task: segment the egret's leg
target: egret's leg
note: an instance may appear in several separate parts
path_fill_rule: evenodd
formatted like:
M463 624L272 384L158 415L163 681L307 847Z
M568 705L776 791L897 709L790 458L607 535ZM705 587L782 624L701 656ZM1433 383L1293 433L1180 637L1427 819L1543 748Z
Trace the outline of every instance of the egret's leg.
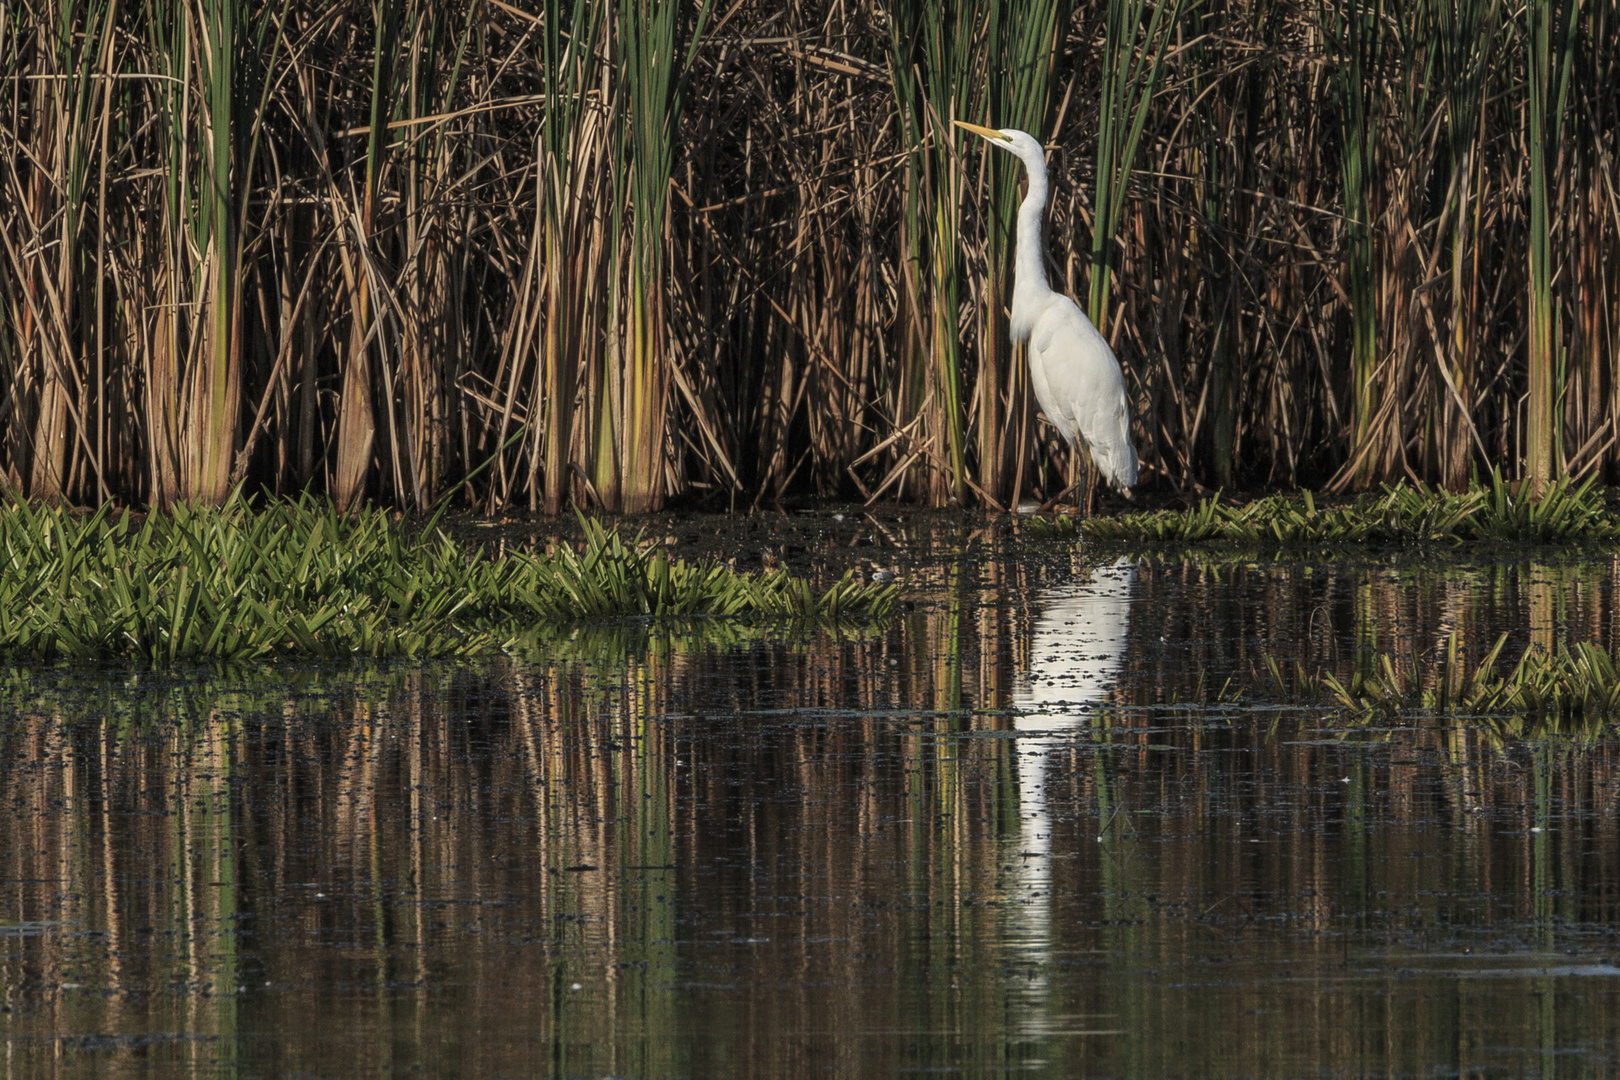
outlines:
M1039 512L1046 512L1058 505L1072 493L1080 491L1075 500L1076 513L1082 517L1090 517L1094 507L1094 494L1101 477L1086 446L1076 444L1071 446L1066 465L1067 484L1058 494L1044 503Z

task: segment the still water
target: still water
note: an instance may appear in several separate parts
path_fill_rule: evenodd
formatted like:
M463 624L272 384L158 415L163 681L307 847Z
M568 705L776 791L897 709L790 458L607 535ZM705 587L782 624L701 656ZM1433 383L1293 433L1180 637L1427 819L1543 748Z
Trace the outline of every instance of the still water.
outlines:
M198 672L15 668L0 680L0 1076L1006 1076L1098 1077L1605 1076L1620 1071L1620 748L1609 728L1533 733L1512 718L1354 717L1268 681L1265 659L1342 674L1391 654L1417 678L1449 634L1475 658L1507 630L1516 649L1589 639L1613 650L1614 560L1427 562L1354 554L1266 562L1097 551L935 523L924 531L891 525L884 543L917 605L885 626L666 636L638 628L485 664Z

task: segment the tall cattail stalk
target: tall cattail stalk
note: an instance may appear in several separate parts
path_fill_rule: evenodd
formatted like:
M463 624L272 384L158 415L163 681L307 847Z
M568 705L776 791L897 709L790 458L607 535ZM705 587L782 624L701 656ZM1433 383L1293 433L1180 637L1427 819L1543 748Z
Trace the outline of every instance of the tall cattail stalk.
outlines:
M606 150L601 91L604 59L600 52L607 7L587 0L548 0L541 25L544 122L540 132L537 180L541 186L537 219L541 231L530 256L542 259L535 271L543 280L539 306L544 313L543 342L540 349L542 422L535 427L536 450L530 477L531 502L540 495L546 514L561 512L575 484L571 471L574 410L581 354L593 339L591 329L597 326L604 230L599 228L595 192L601 185ZM534 470L541 472L541 483L534 483Z
M407 8L405 72L397 81L403 86L405 155L399 244L401 273L396 287L397 309L403 329L396 370L384 369L390 420L391 478L397 499L420 511L432 503L444 479L443 443L435 434L456 413L450 388L465 363L458 314L467 294L462 261L458 256L453 202L453 144L436 118L452 113L475 24L466 11L418 1Z
M1561 470L1557 408L1563 388L1563 359L1553 287L1556 260L1551 249L1553 222L1551 216L1566 99L1576 43L1576 19L1580 6L1570 0L1530 0L1525 9L1527 46L1525 138L1529 161L1529 199L1527 365L1528 398L1524 433L1526 478L1537 491L1558 477Z
M608 508L634 513L660 509L668 493L666 446L671 364L667 316L666 235L675 141L680 128L686 80L709 15L707 0L691 11L678 0L621 0L615 29L618 60L611 135L615 227L610 256L613 275L609 285L611 324L598 416L596 482Z
M1436 370L1443 384L1442 402L1433 417L1439 481L1450 490L1461 490L1467 483L1478 437L1474 428L1472 404L1478 380L1479 352L1477 317L1480 290L1478 253L1474 249L1479 208L1479 164L1483 159L1481 119L1485 106L1486 73L1491 69L1500 4L1495 0L1433 0L1429 10L1445 89L1445 113L1448 184L1442 214L1442 231L1449 231L1450 336L1437 342Z
M1372 188L1376 178L1378 106L1385 20L1383 0L1338 0L1337 8L1322 7L1322 24L1331 53L1337 101L1344 216L1347 306L1350 322L1348 378L1350 401L1350 457L1342 478L1352 486L1364 487L1383 470L1380 456L1391 449L1386 434L1396 404L1380 378L1377 291L1372 210Z
M390 122L394 117L395 88L394 71L401 44L399 32L405 0L377 0L374 9L374 30L369 85L369 117L359 201L346 207L339 224L348 241L343 248L344 284L350 306L347 345L343 353L334 457L333 496L340 509L350 509L363 495L370 472L377 430L372 352L382 353L382 364L388 364L386 288L374 250L380 185L391 155Z
M1154 337L1177 362L1175 370L1192 377L1198 364L1180 348L1183 317L1201 279L1208 283L1207 374L1196 421L1204 430L1190 433L1195 446L1206 449L1214 482L1222 486L1232 484L1238 447L1239 376L1243 361L1242 306L1242 265L1247 252L1223 238L1254 235L1258 218L1250 192L1257 190L1257 162L1240 148L1253 143L1267 103L1263 68L1253 63L1234 75L1227 75L1213 39L1222 24L1216 14L1190 9L1180 29L1191 93L1191 130L1196 133L1183 168L1198 181L1193 194L1207 229L1189 260L1174 248L1162 253L1166 283L1164 329ZM1227 14L1274 35L1282 13L1278 5L1263 1L1235 5ZM1229 79L1231 88L1224 94L1211 92Z
M251 170L264 120L260 64L275 66L281 39L272 30L276 8L251 9L239 0L208 0L194 3L155 4L148 26L150 51L166 76L154 80L158 137L166 156L162 198L160 282L146 350L147 406L151 460L151 501L163 506L178 501L218 503L229 493L240 425L244 342L244 245L249 209L241 178Z
M968 0L897 0L888 10L891 77L906 155L901 252L900 370L895 384L897 423L915 432L896 473L915 474L922 488L912 496L934 505L967 502L966 421L963 408L964 360L959 321L962 292L959 239L961 135L948 123L958 115L977 112L969 95L982 86L983 66L975 62L982 50L984 23L978 5Z
M1620 323L1620 305L1615 304L1616 260L1620 255L1620 203L1613 180L1620 161L1620 103L1602 89L1620 80L1620 14L1611 5L1588 8L1570 91L1576 123L1575 150L1568 156L1573 169L1573 199L1567 214L1571 236L1565 247L1573 256L1572 298L1580 396L1567 412L1571 452L1565 467L1577 477L1600 465L1620 443Z
M32 131L16 122L13 139L31 135L26 154L17 154L7 179L20 210L5 233L9 267L8 320L19 330L8 404L13 483L19 483L26 469L28 490L53 502L68 495L73 433L80 428L70 414L85 403L74 384L82 382L82 357L92 344L94 329L83 300L95 277L85 211L93 157L97 142L95 74L103 69L101 42L111 45L110 11L105 3L87 10L82 34L76 34L70 9L46 10L46 18L29 27L16 15L7 16L8 68L17 88L13 118L32 118ZM23 72L38 76L28 84L21 81Z

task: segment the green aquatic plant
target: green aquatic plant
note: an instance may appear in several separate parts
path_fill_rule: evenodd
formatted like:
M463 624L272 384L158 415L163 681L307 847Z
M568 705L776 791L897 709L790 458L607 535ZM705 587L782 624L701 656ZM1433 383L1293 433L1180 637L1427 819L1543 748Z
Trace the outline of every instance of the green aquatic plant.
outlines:
M1577 486L1567 479L1548 485L1541 498L1532 498L1527 486L1516 490L1502 480L1499 472L1493 470L1491 487L1482 494L1482 505L1474 520L1478 538L1494 537L1545 542L1558 540L1611 539L1620 534L1620 519L1608 509L1596 484L1596 474Z
M841 619L880 616L892 609L899 589L862 584L852 573L823 591L783 570L746 576L720 566L675 559L659 548L582 517L582 545L554 544L548 552L485 554L434 530L414 536L379 510L343 515L326 504L307 499L255 509L235 497L220 509L185 506L141 518L102 511L90 516L14 501L0 508L0 653L35 658L129 656L149 661L243 659L281 655L460 656L504 650L529 637L586 621L632 616L663 618Z
M1265 674L1275 692L1293 698L1326 698L1362 722L1416 710L1435 714L1517 719L1520 732L1582 724L1620 716L1620 667L1612 656L1592 643L1559 644L1551 650L1530 644L1508 668L1502 658L1509 636L1504 633L1476 664L1469 665L1460 654L1456 633L1447 636L1438 658L1427 662L1421 657L1380 652L1343 680L1329 670L1309 674L1297 660L1290 674L1273 657L1264 657Z
M1254 545L1291 545L1337 543L1455 543L1493 538L1539 543L1579 540L1610 540L1620 537L1620 518L1607 507L1593 477L1579 484L1566 480L1551 484L1540 498L1532 498L1527 489L1516 489L1493 472L1491 484L1456 494L1422 484L1389 486L1347 502L1319 505L1310 490L1295 496L1276 495L1241 504L1223 502L1219 492L1184 510L1149 511L1075 521L1069 518L1031 519L1032 530L1051 535L1082 535L1092 539L1120 542L1192 544L1225 540Z

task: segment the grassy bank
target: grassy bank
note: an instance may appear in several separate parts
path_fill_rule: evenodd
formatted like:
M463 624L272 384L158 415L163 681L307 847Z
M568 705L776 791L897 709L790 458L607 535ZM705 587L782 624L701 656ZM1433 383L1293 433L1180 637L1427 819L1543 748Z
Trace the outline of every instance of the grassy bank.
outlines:
M486 554L435 532L414 536L378 510L346 516L312 500L253 509L235 498L219 509L183 508L140 518L103 511L89 517L12 501L0 509L0 653L31 658L246 659L275 656L465 656L516 648L589 620L634 616L673 621L715 616L746 620L833 619L882 615L894 605L898 589L864 584L849 575L823 592L783 571L744 575L720 566L686 562L585 518L581 547L558 544L547 552Z
M1529 543L1608 541L1620 537L1620 517L1607 504L1593 477L1578 485L1563 480L1548 487L1540 498L1531 497L1528 486L1513 487L1495 473L1491 483L1456 494L1422 485L1389 486L1355 498L1319 502L1311 492L1239 502L1224 501L1218 493L1186 509L1139 512L1110 517L1034 519L1033 528L1052 535L1083 535L1092 539L1133 543L1203 544L1225 541L1254 547L1349 543L1396 544L1453 544L1471 541L1506 540Z

